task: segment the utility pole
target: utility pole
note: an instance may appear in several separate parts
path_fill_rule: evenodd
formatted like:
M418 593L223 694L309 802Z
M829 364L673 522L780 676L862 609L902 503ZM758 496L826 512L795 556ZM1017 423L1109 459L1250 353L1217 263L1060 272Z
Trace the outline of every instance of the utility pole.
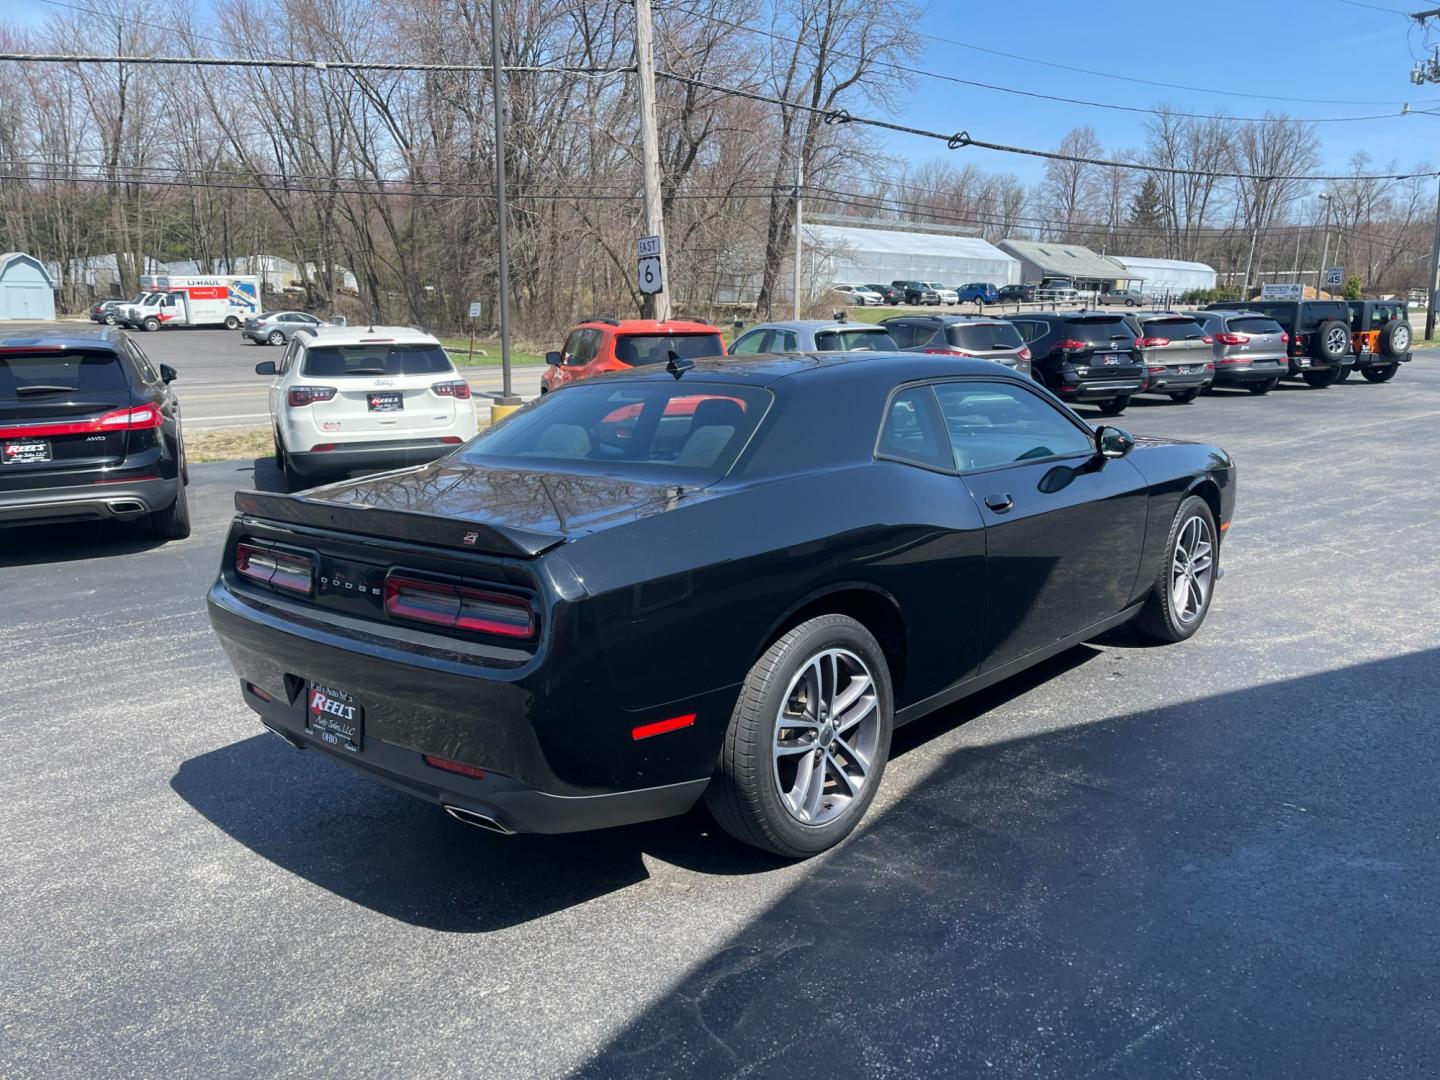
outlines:
M795 237L793 318L798 321L801 317L802 265L803 242L802 233L802 194L803 172L803 149L797 151L795 179L795 202L794 225Z
M1427 305L1425 339L1434 338L1436 323L1436 305L1437 297L1440 293L1437 289L1437 278L1440 278L1440 184L1437 184L1437 204L1434 245L1427 289Z
M492 419L498 420L522 403L513 391L510 350L509 321L510 283L509 276L508 219L506 192L504 87L502 81L499 15L499 0L490 0L492 49L492 92L494 99L495 149L495 173L498 259L499 263L499 326L502 369L502 393L492 404Z
M1328 232L1329 226L1332 195L1321 191L1317 197L1325 204L1322 255L1319 265L1316 270L1316 278L1315 289L1316 299L1319 299L1325 266L1328 260L1329 250L1328 246L1329 242Z
M656 111L656 91L651 0L634 0L635 28L635 51L640 97L640 121L642 140L642 158L644 206L647 234L659 238L659 254L663 280L668 277L661 196L661 180ZM668 292L663 291L653 294L642 294L641 305L642 317L664 321L670 318L670 304Z

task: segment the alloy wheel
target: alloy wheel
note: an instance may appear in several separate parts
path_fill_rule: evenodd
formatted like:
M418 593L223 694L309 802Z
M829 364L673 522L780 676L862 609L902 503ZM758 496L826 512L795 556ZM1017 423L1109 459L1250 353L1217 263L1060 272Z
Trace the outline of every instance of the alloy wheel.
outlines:
M775 722L772 746L772 775L783 806L791 816L804 825L821 826L840 817L859 798L872 771L881 729L876 682L861 657L846 649L831 648L814 655L789 683Z
M1326 337L1326 349L1330 355L1338 357L1344 355L1349 341L1349 335L1345 328L1337 326L1331 328Z
M1214 568L1212 535L1205 519L1197 515L1189 518L1182 527L1176 541L1172 559L1171 601L1176 619L1183 625L1190 626L1203 615L1211 592Z

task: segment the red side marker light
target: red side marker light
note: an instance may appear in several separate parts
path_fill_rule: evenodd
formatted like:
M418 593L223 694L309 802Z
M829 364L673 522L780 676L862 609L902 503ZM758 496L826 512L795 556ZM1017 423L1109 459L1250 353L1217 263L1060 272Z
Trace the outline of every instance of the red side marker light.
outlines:
M632 731L632 740L638 741L691 726L695 723L696 713L682 715L651 723L634 727Z
M485 778L486 774L483 769L459 762L427 754L423 754L423 759L428 766L479 780Z

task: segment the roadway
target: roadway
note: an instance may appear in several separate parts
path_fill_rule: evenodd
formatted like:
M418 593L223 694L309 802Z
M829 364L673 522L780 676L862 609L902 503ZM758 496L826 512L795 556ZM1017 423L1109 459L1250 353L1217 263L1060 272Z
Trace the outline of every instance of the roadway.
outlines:
M180 400L186 429L193 431L218 428L262 426L268 421L267 392L271 379L254 374L254 364L267 359L278 360L284 351L277 347L252 345L235 332L218 329L189 329L179 328L151 333L136 332L131 335L153 361L171 364L180 374L173 387ZM499 366L458 368L478 396L500 392L502 384ZM544 365L530 365L513 368L514 391L527 400L538 395Z

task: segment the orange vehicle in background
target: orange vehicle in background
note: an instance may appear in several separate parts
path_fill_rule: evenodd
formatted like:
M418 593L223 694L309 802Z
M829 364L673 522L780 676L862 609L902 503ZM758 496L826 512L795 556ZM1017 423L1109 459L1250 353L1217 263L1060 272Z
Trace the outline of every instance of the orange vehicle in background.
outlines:
M542 378L541 393L546 393L566 384L602 374L667 363L673 353L683 359L724 358L725 348L721 332L717 327L702 322L677 319L661 321L639 319L621 320L612 317L598 316L579 322L568 335L563 350L546 353L548 369Z

